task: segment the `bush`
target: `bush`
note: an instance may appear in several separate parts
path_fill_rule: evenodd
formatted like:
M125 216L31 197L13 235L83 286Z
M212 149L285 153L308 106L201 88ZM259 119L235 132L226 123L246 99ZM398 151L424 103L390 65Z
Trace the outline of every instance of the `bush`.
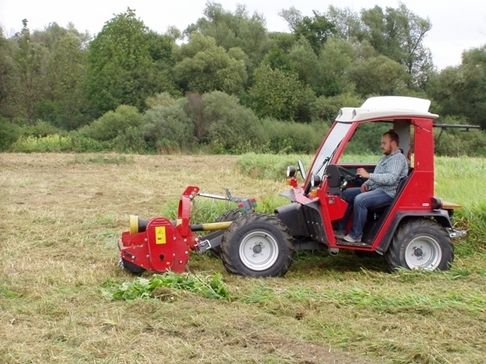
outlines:
M120 152L134 152L141 153L147 150L147 145L144 139L143 134L141 129L136 127L129 127L117 136L113 141L113 145L114 149Z
M121 105L114 111L109 111L99 118L90 124L80 129L80 133L95 140L104 141L112 140L121 135L128 129L131 127L140 127L143 122L143 117L134 106Z
M322 96L318 97L315 101L311 106L311 111L313 120L321 120L326 121L332 123L335 119L339 111L343 107L358 107L362 104L363 100L358 96L351 93L344 93L339 95L330 97Z
M9 149L12 144L16 141L20 134L20 128L16 125L6 119L0 117L0 151L4 151Z
M208 127L208 134L212 151L218 153L234 153L236 154L252 150L261 146L264 141L264 136L263 129L260 122L252 110L240 105L237 98L218 91L205 94L202 98L203 106L203 116L205 123Z
M262 122L266 141L266 146L269 151L277 153L313 153L319 145L322 138L326 133L328 128L327 125L320 123L306 124L291 122L286 122L268 119L264 119Z
M60 129L48 122L42 120L38 120L32 125L23 125L21 128L22 135L26 136L45 137L49 135L58 134L60 135L63 134L63 130Z
M68 134L71 140L71 151L76 152L96 152L110 150L111 146L106 142L102 142L88 137L82 134L77 131L73 131Z
M150 148L167 152L185 149L193 145L194 141L194 126L192 121L184 110L186 102L185 99L179 99L177 102L169 106L157 106L151 109L147 110L144 116L143 135L145 140Z
M474 130L467 132L459 130L446 130L441 133L436 127L435 134L436 134L435 147L436 155L457 156L462 156L466 155L473 156L486 156L486 133Z
M31 136L23 136L18 139L12 146L12 151L19 152L63 152L72 150L72 138L68 136L64 136L57 134L50 135L41 137Z

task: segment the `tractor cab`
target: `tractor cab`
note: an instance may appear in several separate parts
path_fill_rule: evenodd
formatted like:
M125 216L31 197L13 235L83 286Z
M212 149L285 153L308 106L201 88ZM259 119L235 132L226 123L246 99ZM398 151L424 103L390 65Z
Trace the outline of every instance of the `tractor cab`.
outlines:
M429 112L430 101L418 98L389 96L369 98L360 108L342 108L319 148L307 173L300 162L298 169L304 180L300 187L296 182L295 168L288 168L289 177L294 187L286 194L293 203L277 209L276 213L296 239L296 249L317 249L324 246L335 254L340 250L352 250L377 253L386 256L391 268L401 267L429 269L447 269L453 256L450 238L462 235L452 228L451 218L455 204L445 206L434 195L434 143L433 132L434 120L439 116ZM392 128L399 136L399 146L408 163L408 174L399 181L394 199L389 203L368 211L368 217L361 241L354 243L349 243L335 236L336 225L344 216L348 203L343 197L343 193L347 188L360 186L366 181L355 173L361 167L372 173L380 152L374 151L362 161L354 152L353 143L358 142L369 146L378 145L382 134ZM415 233L418 229L424 233ZM404 241L403 235L409 237Z

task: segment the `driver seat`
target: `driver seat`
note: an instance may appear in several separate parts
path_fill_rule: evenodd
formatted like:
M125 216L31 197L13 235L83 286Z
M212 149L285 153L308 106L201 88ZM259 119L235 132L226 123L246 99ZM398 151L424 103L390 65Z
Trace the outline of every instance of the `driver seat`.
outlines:
M395 202L398 198L403 190L411 174L413 169L410 169L408 175L401 178L397 187L396 194L394 198L391 202L384 204L378 206L368 211L368 217L364 232L362 241L366 243L370 243L373 239L388 213L391 207Z

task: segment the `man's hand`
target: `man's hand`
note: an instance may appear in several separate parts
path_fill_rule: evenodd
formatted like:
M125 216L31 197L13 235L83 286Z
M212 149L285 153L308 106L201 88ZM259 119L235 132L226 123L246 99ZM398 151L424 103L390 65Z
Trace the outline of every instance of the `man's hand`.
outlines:
M356 172L358 176L362 177L363 178L369 178L369 174L370 175L364 168L357 168Z
M368 185L364 184L362 184L360 188L360 191L363 192L367 192L369 189Z

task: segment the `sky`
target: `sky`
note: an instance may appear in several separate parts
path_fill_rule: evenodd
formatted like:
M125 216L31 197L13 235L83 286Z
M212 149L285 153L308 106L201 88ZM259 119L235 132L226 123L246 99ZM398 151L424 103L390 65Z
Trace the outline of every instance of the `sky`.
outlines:
M58 0L0 0L0 24L6 36L11 36L22 28L22 19L28 19L30 30L42 30L50 23L55 22L62 26L67 26L71 21L79 31L87 31L92 35L98 33L106 22L115 15L123 12L129 7L135 10L137 15L150 29L163 34L169 26L175 26L182 30L202 16L207 0L181 0L177 1L151 0L84 0L80 1ZM474 0L451 1L425 0L403 0L402 2L414 13L431 21L433 27L424 40L424 45L431 50L435 66L439 69L460 64L462 51L486 45L486 1ZM339 8L348 8L357 12L364 8L371 8L377 5L383 7L399 7L400 1L396 0L246 0L213 0L222 5L225 10L235 11L237 4L245 5L251 15L256 12L264 16L268 31L290 31L285 21L279 15L279 11L293 7L301 11L303 15L312 15L313 9L323 13L332 5Z

